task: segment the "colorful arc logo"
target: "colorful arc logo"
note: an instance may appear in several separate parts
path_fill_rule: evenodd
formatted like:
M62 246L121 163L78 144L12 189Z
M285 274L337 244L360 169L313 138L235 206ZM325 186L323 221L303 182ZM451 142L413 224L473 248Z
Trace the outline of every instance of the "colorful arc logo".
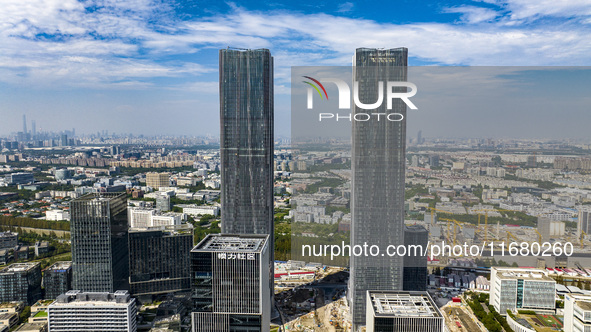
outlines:
M309 76L302 76L312 81L318 85L322 90L324 93L324 95L328 101L328 96L326 91L323 85L317 80ZM303 81L303 83L307 84L314 88L317 91L321 98L322 99L324 98L318 87L310 82L306 81Z

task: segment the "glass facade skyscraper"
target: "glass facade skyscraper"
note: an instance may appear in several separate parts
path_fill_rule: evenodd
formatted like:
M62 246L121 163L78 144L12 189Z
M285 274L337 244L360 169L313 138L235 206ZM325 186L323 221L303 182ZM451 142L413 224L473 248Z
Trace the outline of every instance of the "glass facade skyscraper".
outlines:
M73 275L72 288L84 292L112 292L128 289L129 262L128 255L128 233L127 200L125 193L92 193L70 201L71 219L72 267Z
M361 113L371 114L380 113L384 114L399 113L405 118L401 121L377 121L377 114L368 121L352 121L352 205L351 246L367 244L379 246L383 251L389 245L404 244L404 202L405 168L406 106L401 99L393 99L392 108L388 110L386 100L375 109L364 109L354 106L354 115ZM365 324L366 304L366 291L378 291L403 290L403 257L390 257L386 256L350 257L351 273L349 284L349 298L351 305L353 326L354 330ZM358 48L353 59L354 80L359 84L358 94L360 102L373 105L378 99L380 81L384 90L388 81L407 81L407 60L408 52L407 48L385 49ZM400 116L392 116L393 120Z
M274 152L273 83L273 59L268 49L248 50L222 49L220 53L219 65L220 85L221 163L221 177L222 233L245 234L266 234L273 235L273 156Z
M273 207L274 124L273 69L273 57L268 49L245 50L221 49L219 55L220 126L221 174L221 231L226 234L262 234L269 235L270 249L274 242L274 211ZM274 253L272 248L268 256L269 288L273 289L273 271Z

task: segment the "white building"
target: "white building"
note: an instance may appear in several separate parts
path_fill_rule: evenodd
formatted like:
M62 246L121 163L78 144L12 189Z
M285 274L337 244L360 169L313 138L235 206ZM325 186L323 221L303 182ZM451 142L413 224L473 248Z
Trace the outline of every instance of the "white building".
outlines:
M129 223L130 227L135 228L142 228L159 226L180 225L184 218L182 213L167 212L163 213L156 209L151 209L135 207L129 207L128 210Z
M490 296L489 304L493 306L502 315L506 315L508 310L521 309L548 312L555 312L555 280L549 277L546 270L536 269L523 269L507 267L491 267Z
M136 306L135 299L131 298L127 291L117 291L114 293L84 293L74 290L61 295L47 308L48 318L48 332L92 331L97 332L129 331L133 332L137 330L136 319Z
M206 215L212 215L215 217L219 216L220 208L217 206L213 206L201 205L203 206L192 204L178 204L180 205L175 205L183 209L183 213L188 214L193 216Z
M59 210L50 210L46 211L46 220L59 221L65 220L69 221L70 220L70 216L69 212L61 210L57 209Z
M591 296L578 295L572 294L566 294L564 298L564 332L582 332L591 330Z

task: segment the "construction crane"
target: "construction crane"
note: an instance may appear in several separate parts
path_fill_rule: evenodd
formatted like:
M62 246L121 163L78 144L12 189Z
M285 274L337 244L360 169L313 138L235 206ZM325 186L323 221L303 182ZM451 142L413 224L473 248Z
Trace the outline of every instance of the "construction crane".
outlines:
M541 246L542 244L542 236L540 232L536 229L534 227L534 229L538 236L538 242Z
M483 212L484 210L485 219L485 223L483 233L484 231L484 242L488 242L488 213L489 211L498 212L502 211L511 212L517 212L512 210L498 209L480 209L478 210L474 210L477 212ZM478 215L478 228L480 228L480 213Z
M509 231L507 231L507 239L505 243L504 244L505 248L509 247L510 239L512 238L514 241L519 242L520 240L516 237Z
M453 245L455 246L457 243L457 228L459 227L461 228L464 223L456 220L454 219L440 218L440 220L447 221L447 233L448 241L450 238L450 230L451 232L450 222L453 223Z
M431 225L433 225L435 213L436 211L439 212L447 214L451 214L451 212L434 208L430 207L426 208L431 211Z

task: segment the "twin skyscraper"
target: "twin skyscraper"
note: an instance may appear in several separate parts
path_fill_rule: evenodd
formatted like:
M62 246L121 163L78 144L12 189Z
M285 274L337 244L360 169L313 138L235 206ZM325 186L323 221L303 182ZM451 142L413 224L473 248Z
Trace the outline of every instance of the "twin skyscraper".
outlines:
M268 331L273 295L274 277L274 209L273 205L274 157L274 100L273 57L268 49L248 50L224 49L219 52L220 143L221 161L221 234L209 235L187 254L190 258L190 275L193 304L193 331ZM404 243L404 196L405 174L406 106L402 100L394 100L391 109L384 104L374 110L354 108L353 112L398 113L404 116L404 121L353 121L352 142L352 213L351 246L366 243L384 248ZM72 234L74 285L85 291L113 291L126 286L124 269L129 265L128 258L119 254L127 244L127 226L123 224L126 206L125 198L118 195L95 195L75 200L72 204ZM403 257L380 257L350 257L349 299L354 330L365 323L367 291L403 290ZM360 83L359 97L363 103L374 102L378 97L378 81L407 81L407 49L371 49L361 48L356 50L354 61L354 79Z

